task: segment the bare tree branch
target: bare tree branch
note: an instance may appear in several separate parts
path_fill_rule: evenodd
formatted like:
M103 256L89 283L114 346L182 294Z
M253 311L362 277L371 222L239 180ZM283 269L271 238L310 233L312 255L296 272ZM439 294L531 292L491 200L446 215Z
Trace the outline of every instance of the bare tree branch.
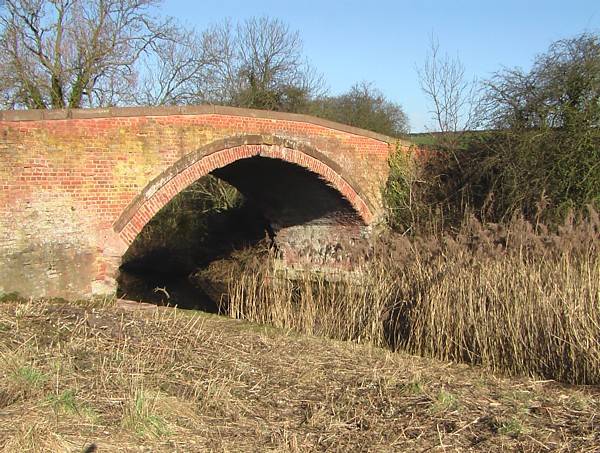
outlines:
M298 32L290 30L289 26L278 20L264 17L249 19L234 26L228 20L210 28L202 35L202 48L204 52L204 62L207 66L206 76L203 80L204 86L202 92L206 101L234 105L274 110L299 111L310 99L323 92L323 79L305 60L302 53L302 43Z
M24 107L47 108L80 107L84 105L99 106L106 102L118 103L130 96L132 89L127 83L135 80L135 64L154 42L165 38L172 30L170 20L159 20L150 14L157 3L153 0L7 0L5 6L0 12L0 80L0 88L4 105L13 108Z
M441 55L438 41L433 35L430 39L430 48L423 66L417 69L421 88L430 101L432 106L430 112L435 123L437 131L445 133L454 133L470 129L475 126L475 117L476 107L475 96L476 80L470 81L466 79L464 66L458 57L452 58L447 54Z

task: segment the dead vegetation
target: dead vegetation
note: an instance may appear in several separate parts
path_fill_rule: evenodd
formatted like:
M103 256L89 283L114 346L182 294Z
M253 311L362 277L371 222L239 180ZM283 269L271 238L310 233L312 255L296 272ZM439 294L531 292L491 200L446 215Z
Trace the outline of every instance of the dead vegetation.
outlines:
M414 357L365 345L297 335L267 327L200 313L161 308L131 311L122 306L2 302L0 308L0 451L80 451L93 443L101 451L427 451L431 450L462 451L595 451L600 441L596 418L600 408L598 388L565 386L552 381L501 378L484 369Z
M410 353L446 360L479 364L499 372L584 384L599 384L600 378L600 218L592 209L587 218L570 218L554 230L518 219L507 225L484 224L468 219L456 233L433 234L410 237L395 235L381 237L362 270L331 283L308 272L291 281L276 275L269 260L261 267L234 269L229 276L229 301L223 306L230 316L310 334L401 349Z

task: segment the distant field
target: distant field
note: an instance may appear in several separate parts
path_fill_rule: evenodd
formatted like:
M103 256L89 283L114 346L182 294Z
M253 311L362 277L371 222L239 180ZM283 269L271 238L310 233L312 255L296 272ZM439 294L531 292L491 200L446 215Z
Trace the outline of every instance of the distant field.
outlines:
M88 305L5 301L0 304L0 450L5 451L81 451L94 442L99 452L130 451L461 451L597 451L600 440L596 417L600 410L600 390L596 387L568 386L549 381L501 377L484 369L420 358L371 347L296 334L226 318L149 306L142 310L121 304Z
M430 133L412 133L407 136L407 139L414 143L418 145L432 145L436 142L435 137L435 135Z

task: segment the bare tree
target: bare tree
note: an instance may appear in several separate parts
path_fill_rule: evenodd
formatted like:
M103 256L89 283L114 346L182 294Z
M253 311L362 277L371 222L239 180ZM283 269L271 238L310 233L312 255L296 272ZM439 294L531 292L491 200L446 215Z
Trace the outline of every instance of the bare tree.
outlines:
M321 77L303 58L300 34L279 20L265 17L252 18L235 25L228 21L212 27L199 34L192 30L186 30L169 19L155 17L152 13L160 0L8 0L0 12L0 108L76 108L85 106L136 105L168 105L202 103L214 103L284 111L304 111L310 99L322 93L323 82Z
M213 25L204 31L201 38L204 56L209 68L203 88L206 97L209 102L223 104L231 104L235 94L240 88L241 82L238 75L239 71L238 56L238 44L236 35L234 29L230 20L226 20L219 24Z
M545 129L568 128L577 124L584 124L590 128L600 128L600 47L600 34L584 33L572 38L558 40L551 45L546 54L538 55L530 71L526 72L519 68L509 68L496 72L491 79L483 81L484 91L485 111L489 127L501 129ZM592 117L597 123L589 122Z
M170 36L172 26L169 20L158 21L151 14L153 7L158 3L154 0L6 0L4 8L0 12L0 81L1 100L6 107L55 108L108 105L118 104L128 99L136 82L135 65L141 55L160 39Z
M210 73L210 53L205 50L203 40L194 30L173 29L170 35L153 43L152 52L140 61L138 89L135 98L135 104L146 105L176 105L197 103L206 101L208 97L206 90L209 85Z
M538 55L528 71L517 68L503 69L484 82L483 98L485 125L496 131L487 146L486 159L477 166L486 170L485 176L495 197L494 210L498 216L507 217L517 210L536 221L543 217L549 220L561 219L572 209L583 209L587 206L600 207L600 33L586 33L553 42L546 52Z
M452 58L447 54L441 55L438 41L433 35L430 39L430 47L423 66L417 69L421 88L431 103L431 112L437 131L445 133L454 133L470 129L474 126L475 114L475 92L476 82L467 80L465 76L465 67L457 57Z
M229 20L212 27L204 33L202 39L206 62L210 68L204 92L208 98L216 102L247 107L292 111L298 110L307 100L321 93L323 89L323 82L321 77L305 60L302 53L302 43L298 32L290 30L289 26L279 20L264 17L250 19L233 26Z

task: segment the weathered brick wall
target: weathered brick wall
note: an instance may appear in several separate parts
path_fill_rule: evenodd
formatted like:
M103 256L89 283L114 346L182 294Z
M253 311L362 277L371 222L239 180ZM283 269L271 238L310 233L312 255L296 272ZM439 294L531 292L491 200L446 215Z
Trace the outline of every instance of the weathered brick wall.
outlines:
M82 297L112 292L115 286L114 278L122 255L135 236L154 213L183 188L207 172L241 158L258 155L283 159L306 167L319 174L348 199L367 224L377 218L381 211L381 185L387 177L387 158L391 144L386 137L325 121L303 116L209 106L183 108L0 112L0 292L18 291L25 295L42 296Z

